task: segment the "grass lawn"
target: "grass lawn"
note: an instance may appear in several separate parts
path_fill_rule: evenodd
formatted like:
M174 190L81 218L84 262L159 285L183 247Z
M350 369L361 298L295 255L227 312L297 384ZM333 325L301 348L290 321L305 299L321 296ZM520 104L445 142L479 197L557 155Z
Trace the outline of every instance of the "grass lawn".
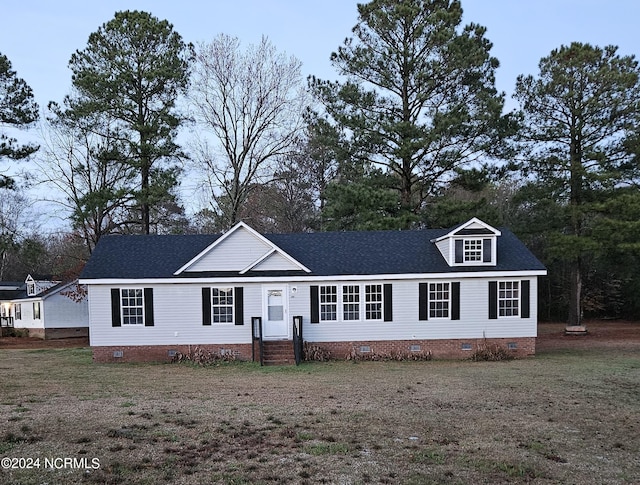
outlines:
M423 362L312 363L294 367L262 368L249 362L202 368L181 364L93 365L89 349L0 350L0 455L4 468L0 470L0 483L23 484L127 484L372 483L429 484L570 483L638 483L640 472L640 348L628 347L616 349L595 347L587 349L558 348L540 352L534 359L489 363L439 361Z

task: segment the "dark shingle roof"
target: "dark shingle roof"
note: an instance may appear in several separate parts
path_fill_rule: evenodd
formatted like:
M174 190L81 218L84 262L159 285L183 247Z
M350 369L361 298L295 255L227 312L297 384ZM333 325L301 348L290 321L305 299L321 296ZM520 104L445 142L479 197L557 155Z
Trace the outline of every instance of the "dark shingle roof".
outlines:
M463 272L541 270L546 269L510 231L501 228L502 236L498 237L498 266L449 267L432 240L447 234L449 230L335 232L283 234L266 234L266 238L309 269L312 273L296 272L250 272L246 275L280 275L307 274L316 276ZM101 239L81 275L81 279L101 279L170 278L181 267L214 242L221 235L173 235L169 236L108 236ZM209 276L238 274L236 273L185 273L181 276Z

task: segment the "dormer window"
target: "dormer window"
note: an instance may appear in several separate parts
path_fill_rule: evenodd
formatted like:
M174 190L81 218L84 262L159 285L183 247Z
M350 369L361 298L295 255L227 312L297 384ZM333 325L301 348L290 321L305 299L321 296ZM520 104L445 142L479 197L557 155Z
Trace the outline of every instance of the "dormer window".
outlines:
M464 262L477 262L482 261L483 245L483 241L480 239L475 239L471 240L464 240Z
M33 278L32 278L30 274L25 281L26 287L27 296L34 296L37 294L36 289L36 284Z
M432 240L444 258L450 266L488 266L497 264L497 241L502 232L475 218L474 218L436 239Z

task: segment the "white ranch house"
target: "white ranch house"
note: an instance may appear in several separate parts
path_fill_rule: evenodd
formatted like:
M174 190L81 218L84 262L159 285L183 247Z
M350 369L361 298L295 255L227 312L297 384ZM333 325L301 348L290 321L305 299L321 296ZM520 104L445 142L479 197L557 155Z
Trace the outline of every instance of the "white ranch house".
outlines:
M223 235L108 236L101 239L79 280L88 287L90 340L96 362L169 360L176 352L189 353L195 346L216 353L232 353L245 360L257 359L255 339L260 333L265 343L277 342L293 349L294 318L305 342L341 359L351 353L429 353L435 358L465 358L482 343L496 342L519 356L534 355L537 330L537 277L547 274L545 268L509 230L494 228L475 218L450 230L340 232L261 235L242 222Z
M31 337L37 337L45 339L76 337L84 337L88 336L89 318L87 297L70 298L69 294L76 293L77 280L72 282L64 282L40 279L34 279L30 274L23 283L13 282L0 282L0 324L3 328L3 334L10 328L26 330Z

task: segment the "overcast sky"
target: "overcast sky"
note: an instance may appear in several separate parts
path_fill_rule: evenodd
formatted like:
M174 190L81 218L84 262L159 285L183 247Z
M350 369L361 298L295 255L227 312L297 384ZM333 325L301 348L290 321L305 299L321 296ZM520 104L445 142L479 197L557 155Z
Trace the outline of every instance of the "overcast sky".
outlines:
M61 102L70 89L70 72L67 66L72 52L86 47L89 34L113 18L115 12L123 10L146 10L159 18L168 20L187 42L211 41L219 32L237 36L245 45L258 42L263 34L279 49L302 60L304 76L313 74L322 79L335 79L336 75L329 61L329 55L341 45L357 21L357 0L113 0L0 0L0 52L8 57L17 73L30 85L40 106L44 108L49 101ZM487 37L494 45L492 53L501 62L497 74L497 89L507 94L507 111L516 107L510 100L518 74L537 74L538 61L556 48L577 41L600 46L617 45L621 55L640 55L640 31L637 26L640 16L640 0L461 0L464 12L463 24L473 22L487 27ZM56 208L47 202L36 192L31 198L41 200L39 212L53 216ZM14 165L7 173L26 167Z
M56 0L0 0L2 16L0 32L0 52L8 56L18 74L31 86L40 105L44 107L49 100L61 101L70 86L69 58L74 51L86 47L89 34L111 19L116 11L130 9L144 10L171 22L184 39L189 42L208 41L220 32L235 35L245 43L256 43L265 34L279 49L302 60L305 75L312 74L324 79L336 78L328 57L350 33L357 20L357 0L237 0L233 1L151 0ZM619 53L638 55L640 36L640 0L461 0L464 11L463 23L475 22L488 28L487 37L495 44L492 53L501 63L497 76L498 89L511 95L518 74L536 74L538 61L553 49L573 41L587 42L601 46L611 44L619 46Z

